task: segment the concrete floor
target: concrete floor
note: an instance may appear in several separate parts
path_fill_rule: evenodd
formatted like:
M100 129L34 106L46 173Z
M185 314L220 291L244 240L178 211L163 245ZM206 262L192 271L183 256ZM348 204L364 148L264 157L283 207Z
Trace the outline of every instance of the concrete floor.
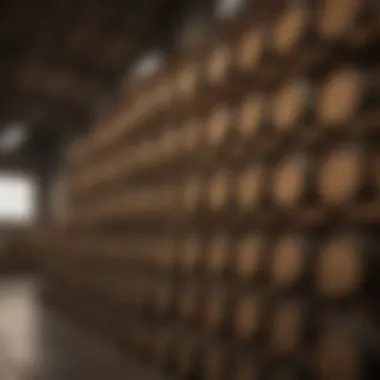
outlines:
M39 299L40 284L35 279L27 278L0 280L0 380L117 380L121 379L142 380L160 380L160 375L147 369L139 367L136 363L129 363L113 349L106 346L94 338L85 334L60 316L44 308Z

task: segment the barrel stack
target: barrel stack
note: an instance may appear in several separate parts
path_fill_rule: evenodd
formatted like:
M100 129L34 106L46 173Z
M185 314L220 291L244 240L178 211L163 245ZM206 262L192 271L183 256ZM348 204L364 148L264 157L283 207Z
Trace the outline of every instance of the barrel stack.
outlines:
M72 146L67 162L67 182L71 205L64 225L43 243L48 254L49 300L55 306L119 345L124 351L146 364L184 379L228 380L269 379L367 379L379 374L379 297L380 148L380 69L377 50L380 46L380 3L368 0L270 2L266 7L255 2L233 20L220 24L215 34L200 45L171 57L160 71L133 89L133 96L122 97L107 118L100 120L90 134Z

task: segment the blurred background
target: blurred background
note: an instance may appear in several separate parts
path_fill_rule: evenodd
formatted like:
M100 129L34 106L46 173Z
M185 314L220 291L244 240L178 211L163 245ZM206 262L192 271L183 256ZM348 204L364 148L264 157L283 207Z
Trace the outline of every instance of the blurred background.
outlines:
M379 378L380 322L379 316L380 128L380 3L372 0L107 0L1 0L0 7L0 380L22 380L185 379L189 380L374 379Z

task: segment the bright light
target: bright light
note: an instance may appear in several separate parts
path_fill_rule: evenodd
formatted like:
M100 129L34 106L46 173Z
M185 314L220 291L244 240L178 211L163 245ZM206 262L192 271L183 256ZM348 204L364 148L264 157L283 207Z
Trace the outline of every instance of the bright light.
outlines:
M32 177L7 172L5 173L0 173L0 222L7 223L28 224L33 222L37 215L37 187Z
M0 133L0 151L7 154L11 153L21 148L26 141L28 136L27 129L26 125L16 122L10 124L3 129Z

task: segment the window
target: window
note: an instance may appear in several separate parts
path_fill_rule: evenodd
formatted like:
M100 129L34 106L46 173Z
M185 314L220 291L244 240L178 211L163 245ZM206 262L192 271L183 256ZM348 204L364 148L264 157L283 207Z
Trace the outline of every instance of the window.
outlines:
M34 178L21 173L4 172L0 172L0 223L7 224L27 225L33 223L37 216L37 187Z

